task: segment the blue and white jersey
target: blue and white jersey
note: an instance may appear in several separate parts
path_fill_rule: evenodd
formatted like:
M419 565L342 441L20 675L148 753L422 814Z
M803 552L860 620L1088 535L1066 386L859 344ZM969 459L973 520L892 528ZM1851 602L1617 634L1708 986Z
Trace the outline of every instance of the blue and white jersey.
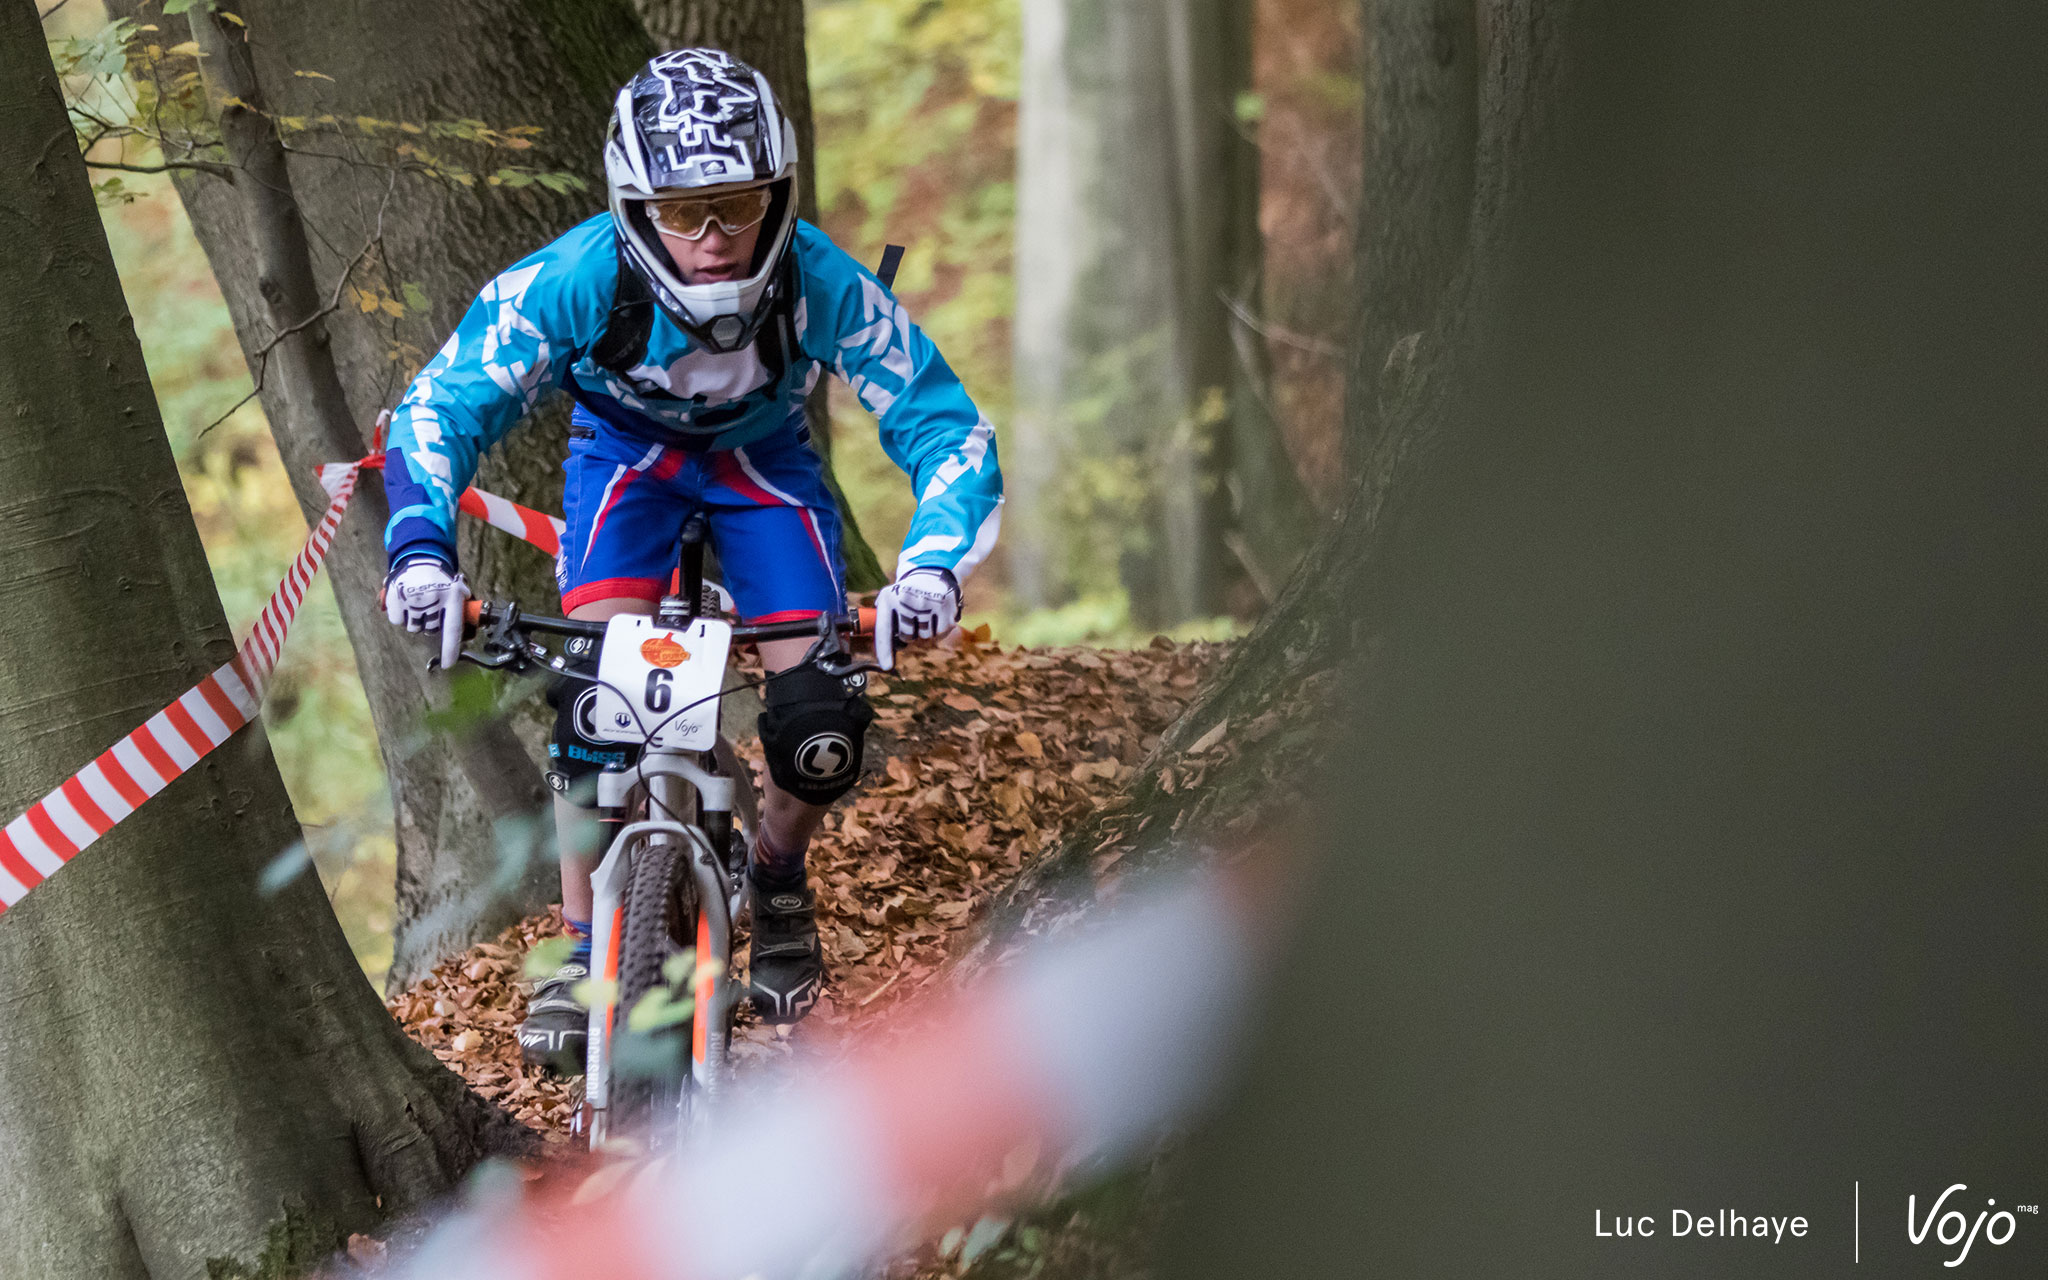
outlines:
M391 560L424 552L454 563L456 499L474 477L479 456L507 433L551 386L565 389L609 430L628 437L691 450L729 450L800 428L804 401L826 366L832 368L879 419L882 447L913 483L918 504L895 570L942 566L963 580L986 557L998 532L1002 487L990 421L979 412L942 356L881 282L812 225L799 221L791 248L797 281L793 317L799 349L773 379L753 347L723 355L697 347L657 306L643 363L621 379L589 358L613 306L619 268L609 213L593 217L499 275L485 287L447 342L412 383L390 422L385 480L393 513L384 538Z

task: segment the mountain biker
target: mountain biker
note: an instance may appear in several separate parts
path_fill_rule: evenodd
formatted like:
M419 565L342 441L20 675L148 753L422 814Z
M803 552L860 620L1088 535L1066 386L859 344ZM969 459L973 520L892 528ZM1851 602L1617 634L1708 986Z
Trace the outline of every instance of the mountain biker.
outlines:
M795 134L763 75L719 50L694 47L657 56L619 91L604 152L610 206L488 283L441 351L419 373L391 419L385 474L392 515L386 530L388 618L409 631L438 632L464 591L456 562L453 515L479 459L552 387L573 397L558 577L564 608L581 620L651 610L666 588L683 522L705 512L729 591L744 621L773 621L845 612L840 519L804 422L804 401L829 365L879 418L882 447L911 478L918 504L891 583L877 599L877 651L886 666L896 644L941 637L958 622L961 580L987 555L998 530L1002 492L991 427L937 351L881 282L797 214ZM860 678L843 682L802 664L805 640L761 644L768 682L759 727L769 775L752 858L751 998L766 1021L793 1022L821 992L823 964L804 853L827 807L857 781L869 710ZM557 716L549 748L560 844L564 915L578 944L568 962L536 987L520 1037L528 1060L580 1071L587 1014L572 992L588 971L596 772L631 763L628 751L586 733L590 682L562 676L549 691Z

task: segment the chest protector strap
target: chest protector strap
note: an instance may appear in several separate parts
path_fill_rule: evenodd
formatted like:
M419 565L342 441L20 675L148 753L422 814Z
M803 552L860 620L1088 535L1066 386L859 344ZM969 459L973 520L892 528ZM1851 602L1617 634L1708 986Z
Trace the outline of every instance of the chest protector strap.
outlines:
M628 370L645 363L656 303L644 277L629 265L620 249L614 302L603 329L590 349L590 359L600 367L625 380ZM794 253L784 257L774 313L755 337L755 348L771 384L781 379L797 346L793 320L796 279Z

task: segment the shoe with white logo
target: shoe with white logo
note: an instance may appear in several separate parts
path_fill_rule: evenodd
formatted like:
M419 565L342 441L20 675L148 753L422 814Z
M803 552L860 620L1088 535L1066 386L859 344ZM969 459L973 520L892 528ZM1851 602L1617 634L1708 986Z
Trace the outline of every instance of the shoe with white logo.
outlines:
M752 1002L761 1021L774 1025L793 1023L810 1011L821 993L824 967L815 914L815 894L809 889L768 893L756 886L752 889L752 929L749 972Z
M538 982L529 998L527 1016L517 1033L524 1062L566 1077L583 1075L585 1068L589 1011L573 994L576 987L590 976L587 964L570 959L551 976Z

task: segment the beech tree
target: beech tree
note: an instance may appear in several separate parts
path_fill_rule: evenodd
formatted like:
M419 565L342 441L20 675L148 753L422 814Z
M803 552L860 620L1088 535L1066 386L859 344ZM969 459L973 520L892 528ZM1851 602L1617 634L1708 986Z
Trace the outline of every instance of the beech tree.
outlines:
M174 169L178 190L228 305L291 482L309 520L325 505L311 468L364 454L377 412L392 405L488 278L603 205L598 151L611 93L652 51L624 0L585 4L391 4L366 0L336 9L265 3L194 5L182 17L162 15L156 0L126 0L127 12L173 33L189 23L208 95L201 113L166 120L195 153L219 158L212 170ZM427 678L420 644L389 626L375 603L385 566L380 533L388 512L379 484L369 478L330 555L329 570L369 703L393 800L398 865L392 984L403 985L447 953L544 906L559 891L552 857L530 856L507 884L501 837L542 814L546 795L537 759L539 715L485 723L453 742L422 741L421 711L447 698L445 678ZM478 485L542 510L558 511L566 412L543 410L482 464ZM459 554L477 591L547 606L555 589L546 557L466 520L458 524ZM151 67L162 83L180 71L168 60Z
M254 1258L290 1208L302 1263L380 1218L440 1194L485 1152L524 1135L399 1030L363 979L317 881L307 875L265 898L258 875L300 835L260 725L249 725L0 916L0 1144L9 1154L0 1164L0 1274L166 1279L205 1276L209 1257ZM0 667L0 805L15 816L230 657L234 648L170 450L33 3L6 0L0 14L0 222L9 227L9 252L0 256L0 454L0 560L8 606L0 615L8 658Z
M1278 588L1302 548L1302 495L1266 406L1266 365L1256 331L1260 268L1257 156L1250 105L1251 6L1247 0L1063 0L1026 7L1019 135L1015 350L1017 406L1011 464L1017 533L1008 552L1021 598L1034 605L1057 603L1074 588L1120 581L1139 621L1159 626L1219 612L1229 603L1229 585L1249 575L1264 595Z
M233 154L228 177L187 169L173 174L262 384L262 400L309 517L317 507L309 467L364 451L363 428L395 400L490 276L604 206L601 144L617 88L656 51L627 0L563 3L353 0L338 11L250 0L240 5L195 6L165 27L189 21L212 92L211 122ZM442 695L437 680L422 684L423 652L381 620L373 600L383 572L381 495L372 493L334 558L335 584L377 725L397 818L398 884L392 984L404 984L444 955L542 907L558 893L552 859L532 858L509 890L502 879L506 822L539 815L545 794L535 759L545 720L533 703L510 724L486 723L451 744L418 745L421 706ZM483 461L477 484L540 510L559 511L567 403L557 398ZM462 521L457 543L476 592L551 607L556 586L546 558L496 532ZM801 67L801 21L793 27L748 24L747 52L780 68ZM847 512L850 580L857 589L879 585L881 573Z

